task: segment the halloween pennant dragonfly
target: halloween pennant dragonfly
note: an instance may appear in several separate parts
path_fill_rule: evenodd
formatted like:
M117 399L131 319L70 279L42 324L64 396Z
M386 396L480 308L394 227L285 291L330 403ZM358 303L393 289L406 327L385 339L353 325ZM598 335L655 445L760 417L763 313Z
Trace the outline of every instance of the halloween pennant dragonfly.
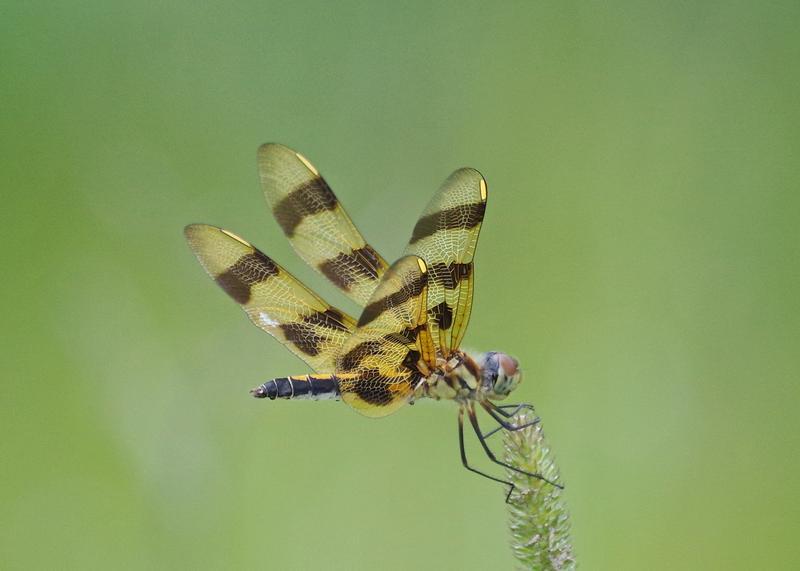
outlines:
M442 185L418 219L403 257L390 265L365 241L317 169L304 156L279 144L264 144L258 151L259 172L264 194L280 227L300 257L364 309L357 320L324 301L269 257L235 234L214 226L195 224L185 227L187 242L206 271L231 298L238 303L256 326L270 334L311 367L316 373L271 379L250 391L255 398L282 399L342 400L365 416L382 417L419 398L448 399L458 403L458 432L462 463L468 470L504 484L514 485L470 466L464 448L464 418L465 414L490 460L509 469L548 481L498 460L485 440L500 429L519 430L533 423L514 425L513 416L528 405L498 405L493 402L506 398L522 379L517 360L497 351L473 357L459 349L470 316L473 287L473 259L487 201L487 185L480 172L466 167L455 171ZM481 430L476 411L480 406L499 426L485 435Z

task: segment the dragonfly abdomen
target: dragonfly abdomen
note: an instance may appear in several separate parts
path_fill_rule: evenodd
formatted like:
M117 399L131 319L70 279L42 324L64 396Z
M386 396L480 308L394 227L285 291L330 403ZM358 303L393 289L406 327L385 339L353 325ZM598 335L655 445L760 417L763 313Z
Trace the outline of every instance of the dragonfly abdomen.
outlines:
M325 400L339 400L340 396L338 379L333 375L304 375L278 378L270 380L251 390L251 395L257 398L268 398L273 401L277 398L292 399Z

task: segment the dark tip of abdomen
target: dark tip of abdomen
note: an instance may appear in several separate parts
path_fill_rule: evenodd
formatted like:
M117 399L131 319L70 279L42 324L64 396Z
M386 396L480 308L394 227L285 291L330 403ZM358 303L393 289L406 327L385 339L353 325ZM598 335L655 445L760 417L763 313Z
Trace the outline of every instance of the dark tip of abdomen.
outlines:
M270 381L250 390L250 394L255 398L268 398L272 400L276 399L277 393L277 389L275 385L274 381Z

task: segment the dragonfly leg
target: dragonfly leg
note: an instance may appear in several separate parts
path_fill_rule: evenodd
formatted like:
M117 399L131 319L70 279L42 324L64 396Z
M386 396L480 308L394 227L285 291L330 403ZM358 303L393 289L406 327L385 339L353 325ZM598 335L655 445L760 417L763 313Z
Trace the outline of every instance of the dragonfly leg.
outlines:
M496 411L501 414L507 418L513 417L523 410L528 410L535 414L535 411L533 405L526 403L521 403L517 404L493 405ZM506 412L506 409L515 409L511 412Z
M467 459L464 442L463 418L464 412L464 407L460 407L458 415L458 428L460 453L463 466L468 470L496 482L509 486L509 490L506 499L506 503L508 503L510 497L516 486L512 483L487 474L470 466Z
M502 429L505 429L514 432L538 424L541 420L537 417L530 421L520 424L514 424L500 417L499 415L505 416L506 419L510 418L515 414L521 410L526 409L533 410L533 406L525 404L515 405L509 405L516 407L514 413L510 414L506 413L492 403L485 401L480 403L487 413L500 425L484 434L484 438L488 438Z
M467 405L467 411L470 422L488 458L493 462L510 470L517 472L521 474L541 480L559 489L563 489L563 485L553 482L542 475L526 471L510 464L500 461L492 451L487 444L484 436L481 431L475 411L471 403Z

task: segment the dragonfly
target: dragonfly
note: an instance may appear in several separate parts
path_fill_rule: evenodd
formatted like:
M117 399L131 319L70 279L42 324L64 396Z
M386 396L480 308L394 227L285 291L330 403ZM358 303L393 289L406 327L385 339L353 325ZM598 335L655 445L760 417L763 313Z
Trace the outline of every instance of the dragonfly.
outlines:
M500 460L486 441L499 430L519 431L537 423L539 418L515 424L514 417L524 409L534 410L530 404L499 404L521 383L522 373L517 360L506 353L494 351L473 355L460 349L472 308L475 251L487 204L488 190L484 177L474 168L459 168L446 179L417 220L403 255L391 265L364 239L319 171L301 154L283 145L270 143L258 148L258 164L261 187L277 222L298 256L362 308L358 320L328 303L264 253L229 230L205 224L190 224L183 230L189 246L210 277L243 309L252 323L278 340L312 369L315 373L272 378L250 391L253 397L264 399L341 400L367 417L383 417L420 398L454 401L458 406L458 436L462 465L471 472L510 486L506 501L514 490L514 484L480 470L469 463L465 448L464 423L465 415L489 461L562 489L563 485ZM481 408L498 426L484 434L477 413Z

